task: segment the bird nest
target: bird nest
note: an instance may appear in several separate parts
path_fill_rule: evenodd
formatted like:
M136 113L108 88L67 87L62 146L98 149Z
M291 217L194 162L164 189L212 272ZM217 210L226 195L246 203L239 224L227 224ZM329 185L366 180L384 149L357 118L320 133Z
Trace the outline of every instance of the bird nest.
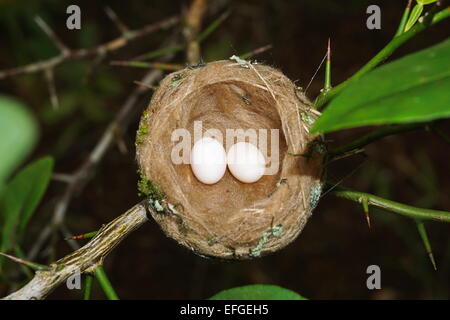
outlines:
M320 136L309 135L310 127L319 114L291 81L278 70L268 66L237 60L218 61L177 71L165 77L151 99L150 105L142 115L136 139L137 157L141 175L140 190L147 195L152 217L168 236L200 255L228 259L249 259L277 251L293 241L301 232L317 203L321 193L325 149ZM229 129L240 134L231 138L234 142L249 139L248 130L255 130L260 138L264 131L267 136L267 157L277 170L254 183L243 183L233 177L228 170L220 181L212 185L206 185L197 180L192 171L189 163L173 161L174 155L181 159L189 159L189 149L179 149L181 140L192 148L197 134L227 137ZM271 132L278 132L278 139L271 139ZM179 132L188 133L181 139ZM232 145L224 144L226 151Z

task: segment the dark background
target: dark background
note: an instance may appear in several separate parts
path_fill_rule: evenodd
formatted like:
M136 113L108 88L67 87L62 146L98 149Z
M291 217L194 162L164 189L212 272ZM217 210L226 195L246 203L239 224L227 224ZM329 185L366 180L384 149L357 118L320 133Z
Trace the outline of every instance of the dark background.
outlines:
M304 230L295 242L276 254L251 261L226 263L198 257L164 236L155 222L148 223L135 232L107 257L105 268L120 297L124 299L205 299L221 290L241 285L258 283L277 284L313 299L448 299L450 294L450 225L432 222L426 224L438 267L437 271L433 270L413 221L388 212L371 209L372 229L367 228L361 205L329 195L324 196ZM241 54L270 43L274 48L256 59L279 68L300 85L306 87L324 56L328 37L332 42L332 83L337 84L352 75L390 40L396 29L404 8L406 1L334 1L330 0L278 1L247 1L214 1L203 25L207 25L228 8L232 9L230 16L220 28L202 44L202 56L205 61L225 59L234 54ZM0 81L0 92L17 97L26 103L39 120L41 131L40 143L28 161L47 154L55 156L57 173L70 173L87 157L104 130L145 70L110 66L110 60L125 60L157 48L174 32L170 29L149 35L108 57L85 83L84 77L93 59L65 63L56 69L56 84L61 106L55 111L50 104L48 90L42 74L19 76ZM422 130L383 139L366 148L367 158L356 156L335 162L329 167L329 175L336 180L343 180L343 185L413 205L450 211L449 145L428 131ZM104 13L105 1L17 1L0 1L0 69L10 68L53 56L59 52L33 21L34 15L40 15L71 48L89 47L117 37L119 33ZM123 138L129 152L124 154L114 145L99 166L93 178L73 200L67 213L66 224L72 233L79 234L95 230L139 201L136 189L137 178L134 151L134 138L138 123L138 111ZM180 12L190 4L186 1L117 1L107 2L130 28L137 28ZM62 182L52 181L44 200L30 223L24 250L28 251L44 226L49 223L56 198L64 188ZM419 35L400 48L390 60L432 45L448 37L449 23L444 22ZM77 3L82 9L82 31L70 31L65 28L66 6ZM373 31L366 29L366 9L369 4L378 4L382 10L382 29ZM366 268L372 264L380 265L382 273L382 290L369 291L366 287ZM371 129L363 128L330 134L326 137L336 146L350 141ZM323 84L323 68L308 88L308 96L314 99ZM79 298L79 293L60 287L48 298L55 299ZM56 240L56 259L71 251L63 239ZM151 95L150 90L136 107L143 111ZM449 120L439 122L440 129L450 135ZM47 263L52 257L44 251L37 262ZM173 62L184 63L184 53L179 53ZM94 291L94 298L103 298L103 294L97 286ZM7 293L6 285L0 283L0 297Z

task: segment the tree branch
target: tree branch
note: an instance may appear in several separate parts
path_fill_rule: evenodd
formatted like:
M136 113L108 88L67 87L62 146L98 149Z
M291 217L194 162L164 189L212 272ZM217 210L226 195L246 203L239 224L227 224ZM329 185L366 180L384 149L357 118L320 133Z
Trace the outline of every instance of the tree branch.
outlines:
M147 206L142 202L134 206L126 212L111 222L101 228L96 236L84 246L50 265L50 270L45 270L37 271L33 279L22 288L4 298L6 300L19 300L42 299L49 295L52 291L69 277L77 272L90 274L95 273L102 264L106 256L124 239L133 231L147 221Z
M0 71L0 80L5 78L22 74L28 74L54 68L58 65L66 61L84 58L91 56L102 56L107 53L115 51L123 47L129 43L142 37L158 30L168 28L174 25L179 21L179 17L171 17L158 22L147 25L137 30L131 30L108 42L91 48L74 50L69 49L59 40L51 29L39 17L37 20L40 26L61 51L59 55L48 59L22 66Z
M200 48L198 38L198 33L200 32L202 20L207 7L207 0L193 0L189 8L185 18L185 26L183 30L183 33L186 39L186 52L187 62L190 64L197 64L200 60Z

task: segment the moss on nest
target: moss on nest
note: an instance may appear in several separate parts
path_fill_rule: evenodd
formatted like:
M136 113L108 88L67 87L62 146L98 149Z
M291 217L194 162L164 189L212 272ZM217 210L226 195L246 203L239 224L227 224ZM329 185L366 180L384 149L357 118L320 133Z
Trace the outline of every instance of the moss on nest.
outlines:
M143 112L139 126L139 127L136 133L135 145L137 146L143 143L144 141L145 135L147 135L149 131L148 125L147 123L150 116L148 111L147 110Z
M139 178L137 185L138 189L138 195L140 196L144 195L149 197L150 198L155 201L162 200L165 196L165 195L161 188L145 177L141 170L138 170Z

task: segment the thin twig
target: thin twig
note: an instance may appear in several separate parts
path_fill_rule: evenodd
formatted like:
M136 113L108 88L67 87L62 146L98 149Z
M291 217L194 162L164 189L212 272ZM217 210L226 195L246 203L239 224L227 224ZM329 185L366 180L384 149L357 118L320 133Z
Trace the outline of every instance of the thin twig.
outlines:
M35 16L35 21L38 25L54 43L60 50L62 55L66 56L70 53L70 49L62 42L54 32L45 22L40 16Z
M186 41L186 59L188 64L197 64L200 60L200 48L198 39L198 35L200 31L203 17L207 7L207 0L193 0L191 4L185 17L185 26L183 29L183 33L185 37Z
M176 45L171 45L167 47L158 49L138 56L129 60L132 61L140 61L144 60L153 59L167 54L179 52L185 48L181 45L175 44ZM200 44L210 36L228 17L231 11L227 11L222 14L209 25L198 35L197 40Z
M59 55L48 59L22 66L0 71L0 80L5 78L22 74L28 74L53 68L65 61L79 59L91 56L101 55L115 51L125 46L130 42L161 29L166 29L174 25L179 21L179 17L170 17L159 22L147 25L137 30L128 31L127 37L121 36L106 43L90 48L85 49L71 50L67 53L62 53Z
M132 113L141 95L146 92L146 88L140 86L135 88L131 94L124 103L115 118L106 129L99 141L86 160L78 168L72 175L72 180L67 184L63 194L57 202L51 222L42 231L28 255L28 259L33 260L36 256L52 232L57 229L64 220L67 209L74 195L83 188L84 184L88 181L91 175L113 142L117 132L123 132L128 127ZM152 86L162 75L162 70L152 70L147 73L142 80L142 82Z
M147 221L147 212L145 203L139 203L111 222L102 227L97 235L84 246L61 259L51 264L49 270L45 270L37 271L33 279L20 289L4 298L7 300L20 300L43 299L70 276L76 273L94 273L102 265L105 258L115 247L133 231Z
M84 185L89 181L95 169L111 146L117 136L122 134L128 127L140 97L147 92L147 87L140 86L135 88L125 101L114 119L108 126L87 159L70 176L72 177L56 204L51 221L41 232L27 256L28 260L34 260L37 255L52 233L54 233L64 221L67 210L75 194L83 189ZM151 87L163 74L161 70L151 70L139 81ZM174 54L168 54L161 60L167 61L173 58ZM169 44L174 39L168 39Z

